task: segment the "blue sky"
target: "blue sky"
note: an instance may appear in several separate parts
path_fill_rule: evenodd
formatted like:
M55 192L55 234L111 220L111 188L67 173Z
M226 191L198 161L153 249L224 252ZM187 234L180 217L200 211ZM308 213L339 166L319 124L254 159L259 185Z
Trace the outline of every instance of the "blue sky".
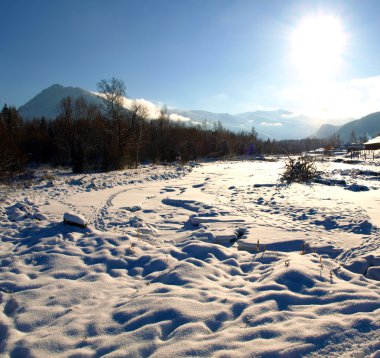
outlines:
M380 109L380 23L378 19L380 4L379 0L343 1L233 0L63 0L0 0L0 11L2 15L0 37L2 49L0 59L0 104L6 103L20 106L43 89L55 83L83 88L94 91L99 80L114 77L125 80L128 97L161 102L173 107L235 113L263 109L282 108L325 118L357 117ZM345 37L344 49L339 55L340 65L320 82L318 77L304 79L299 66L292 61L293 36L304 19L329 16L337 20ZM309 66L306 71L310 74L320 74Z

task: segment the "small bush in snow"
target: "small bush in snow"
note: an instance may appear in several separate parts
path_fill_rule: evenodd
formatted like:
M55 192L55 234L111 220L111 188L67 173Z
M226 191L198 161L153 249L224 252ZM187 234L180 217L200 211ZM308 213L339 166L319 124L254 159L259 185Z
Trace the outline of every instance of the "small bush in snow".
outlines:
M310 181L316 177L317 173L316 165L314 161L311 157L303 156L296 158L292 158L288 156L288 160L286 163L285 170L280 179L283 182L291 183L294 182L306 182Z

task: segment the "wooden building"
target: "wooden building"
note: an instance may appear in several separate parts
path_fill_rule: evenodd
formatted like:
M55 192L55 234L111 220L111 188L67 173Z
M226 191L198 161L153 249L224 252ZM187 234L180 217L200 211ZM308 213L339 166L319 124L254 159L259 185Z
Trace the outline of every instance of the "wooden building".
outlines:
M380 149L380 136L378 136L374 138L365 143L364 144L365 149L368 150L375 150Z
M365 143L364 142L364 147L366 151L372 151L373 159L375 158L375 151L380 149L380 136L378 136L374 138Z

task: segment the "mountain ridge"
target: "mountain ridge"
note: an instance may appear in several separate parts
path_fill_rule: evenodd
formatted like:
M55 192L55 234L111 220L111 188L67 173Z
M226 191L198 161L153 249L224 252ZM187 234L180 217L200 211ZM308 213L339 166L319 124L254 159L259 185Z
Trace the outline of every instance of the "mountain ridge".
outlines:
M211 124L220 122L224 128L234 131L246 131L250 132L253 126L260 138L265 140L270 139L282 140L283 139L300 139L312 136L317 131L320 124L319 120L301 114L297 114L287 110L279 109L267 111L261 110L249 112L244 112L236 114L224 113L218 113L202 110L186 110L175 108L170 108L167 112L171 115L179 115L187 118L190 122L202 124L203 123ZM59 114L60 102L63 98L69 96L75 99L81 96L91 103L96 104L101 104L101 98L95 94L80 87L66 87L56 83L43 90L23 105L18 109L21 116L26 119L42 117L53 119ZM158 108L160 106L153 102L144 100L151 106ZM156 113L160 113L157 109Z
M348 143L357 140L363 141L369 138L372 138L380 135L380 110L379 112L375 112L362 117L361 118L352 120L342 125L338 126L330 124L324 124L310 137L325 139L335 136L339 137L342 143Z
M72 87L70 86L66 87L59 84L53 84L39 93L23 105L18 108L18 111L21 116L26 119L30 119L38 117L43 117L53 119L58 115L59 111L60 101L64 98L69 96L75 98L75 99L81 96L85 98L88 102L96 104L100 103L100 98L94 94L84 89L77 87Z
M350 141L352 132L354 132L357 139L362 138L367 138L371 137L372 138L377 136L380 132L380 110L379 112L375 112L367 115L359 119L351 121L340 127L336 133L344 142Z

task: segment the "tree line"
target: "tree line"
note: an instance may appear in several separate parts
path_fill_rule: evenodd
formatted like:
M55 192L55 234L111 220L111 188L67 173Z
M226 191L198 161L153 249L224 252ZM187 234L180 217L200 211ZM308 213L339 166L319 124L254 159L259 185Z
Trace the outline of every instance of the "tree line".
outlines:
M224 129L220 122L212 126L171 121L165 106L161 111L159 119L149 119L147 110L142 104L134 103L127 111L123 106L123 99L125 95L125 87L123 82L114 78L98 82L98 88L104 101L102 106L91 104L81 97L76 99L68 97L61 100L59 114L53 121L42 117L31 120L22 120L15 107L4 105L0 115L0 175L8 175L20 171L29 163L70 166L74 172L101 171L119 170L128 167L136 167L143 162L162 162L187 161L210 157L219 158L231 155L246 155L250 147L254 154L281 154L285 151L294 154L324 146L328 144L327 140L311 139L286 141L264 140L259 139L255 130L235 132Z

